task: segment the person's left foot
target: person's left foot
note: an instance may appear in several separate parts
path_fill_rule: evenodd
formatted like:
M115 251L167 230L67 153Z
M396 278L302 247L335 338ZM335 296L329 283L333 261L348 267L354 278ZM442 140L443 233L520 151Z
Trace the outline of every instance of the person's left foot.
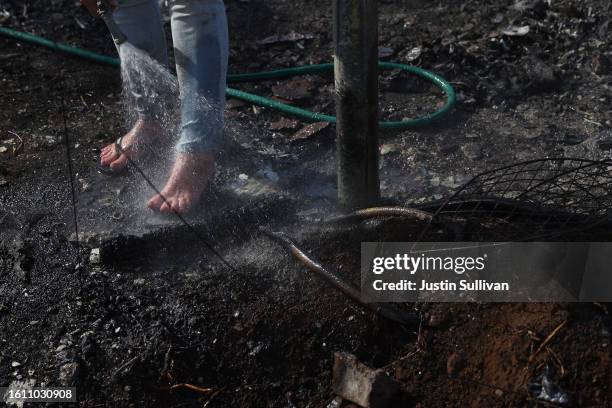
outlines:
M156 195L148 201L148 208L165 213L177 212L175 213L183 214L190 210L200 199L202 193L212 175L214 168L214 156L210 153L191 154L189 153L179 153L176 159L167 181L160 193Z

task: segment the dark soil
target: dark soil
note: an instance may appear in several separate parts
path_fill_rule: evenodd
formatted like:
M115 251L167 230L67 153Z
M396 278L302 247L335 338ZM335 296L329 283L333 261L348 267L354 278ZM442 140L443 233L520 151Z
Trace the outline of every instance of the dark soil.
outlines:
M326 407L334 397L329 387L333 351L350 351L371 367L383 367L404 386L414 405L424 407L469 406L539 406L529 387L548 366L552 381L571 396L573 406L611 407L610 336L612 324L606 304L431 304L401 305L422 318L422 327L403 328L371 315L297 265L280 247L256 231L261 224L289 232L310 253L349 280L358 283L359 243L363 240L414 240L422 226L418 224L369 222L350 230L319 229L315 222L333 213L335 191L333 125L310 134L301 122L280 124L281 113L228 101L228 146L220 157L219 172L204 201L204 209L188 219L237 270L229 270L191 231L176 220L152 215L142 207L151 191L137 173L118 179L106 179L94 169L99 148L124 131L119 71L0 38L0 145L7 150L0 152L0 387L17 381L77 386L80 406ZM443 74L458 90L460 103L446 122L422 130L382 135L382 192L386 200L413 206L444 198L478 172L527 159L556 156L608 159L612 145L610 2L602 0L521 1L519 9L504 1L413 1L380 1L380 45L391 49L389 60L414 64ZM232 36L230 72L249 72L332 60L331 4L326 1L226 1ZM34 2L0 0L0 24L111 55L115 51L102 24L69 1ZM390 71L381 75L381 108L384 118L401 119L433 110L443 102L440 92L425 83ZM242 89L286 99L305 86L293 104L324 112L334 112L330 77L311 77L288 90L278 81L239 85ZM75 177L83 250L77 253L67 166L62 104L65 108ZM265 46L256 42L291 30L314 38ZM185 383L215 389L213 394L169 387ZM102 247L104 264L89 263L89 248ZM525 36L504 35L510 26L531 28ZM536 354L541 343L563 323L556 335Z

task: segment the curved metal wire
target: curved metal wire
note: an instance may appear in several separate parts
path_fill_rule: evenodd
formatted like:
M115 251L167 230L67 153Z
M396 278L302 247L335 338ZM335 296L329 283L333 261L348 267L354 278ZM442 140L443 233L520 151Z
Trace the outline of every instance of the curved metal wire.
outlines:
M572 158L547 158L521 162L484 172L476 176L441 203L421 206L421 210L433 212L432 219L421 232L418 241L425 241L430 232L432 223L444 216L452 215L464 218L465 224L462 234L465 240L489 240L520 241L555 237L569 239L579 231L586 231L608 223L612 204L612 160L595 160ZM500 228L501 223L512 228Z

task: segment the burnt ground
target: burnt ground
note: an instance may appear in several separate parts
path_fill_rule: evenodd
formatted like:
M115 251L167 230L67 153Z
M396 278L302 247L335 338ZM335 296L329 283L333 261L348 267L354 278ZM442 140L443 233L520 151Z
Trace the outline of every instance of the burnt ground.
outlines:
M548 367L551 380L570 396L573 406L611 406L612 378L609 367L610 320L606 304L404 304L423 318L422 328L403 328L375 318L296 265L281 249L255 231L261 224L288 231L312 254L356 283L360 240L414 240L421 225L397 223L393 228L375 223L358 227L350 233L317 227L316 222L334 212L333 127L297 134L305 123L281 122L282 114L231 100L227 108L229 144L221 155L219 171L200 212L188 219L238 270L230 271L176 220L150 215L142 204L150 192L137 173L122 179L106 179L94 169L99 148L124 130L119 71L0 38L0 147L0 385L22 382L77 385L80 406L233 406L325 407L334 398L329 386L333 351L349 351L373 367L383 367L406 387L412 405L424 407L461 406L538 406L529 386ZM412 206L444 198L478 172L523 160L546 157L607 158L612 147L610 97L612 78L609 31L612 18L609 1L521 1L517 7L503 1L381 1L380 44L390 60L414 64L443 74L457 89L460 101L452 115L442 123L421 130L381 135L383 196L389 201ZM331 60L331 5L324 1L230 1L226 1L231 29L230 72L249 72ZM108 54L115 53L103 27L69 1L31 2L0 0L1 24ZM381 75L381 111L385 118L412 117L441 105L441 94L429 85L393 72ZM331 77L308 77L306 95L296 97L297 84L274 81L239 85L243 89L287 99L298 98L294 104L324 112L333 112ZM79 221L85 249L77 256L63 130L62 99L66 109L78 199ZM313 38L292 42L258 44L267 37L294 31ZM89 263L89 247L110 248L102 265ZM184 383L215 389L213 395L169 386ZM461 356L460 368L449 377L447 363L452 355ZM563 325L538 353L538 348L558 326ZM117 240L120 233L134 238Z

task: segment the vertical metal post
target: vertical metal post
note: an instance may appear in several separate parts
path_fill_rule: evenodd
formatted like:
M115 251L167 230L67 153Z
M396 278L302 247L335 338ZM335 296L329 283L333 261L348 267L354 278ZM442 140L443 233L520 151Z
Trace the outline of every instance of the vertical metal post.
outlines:
M334 63L337 125L336 130L338 181L338 198L340 209L347 210L369 206L376 203L380 197L380 191L378 169L378 137L377 133L378 111L378 13L376 0L334 0L334 42L335 48Z

